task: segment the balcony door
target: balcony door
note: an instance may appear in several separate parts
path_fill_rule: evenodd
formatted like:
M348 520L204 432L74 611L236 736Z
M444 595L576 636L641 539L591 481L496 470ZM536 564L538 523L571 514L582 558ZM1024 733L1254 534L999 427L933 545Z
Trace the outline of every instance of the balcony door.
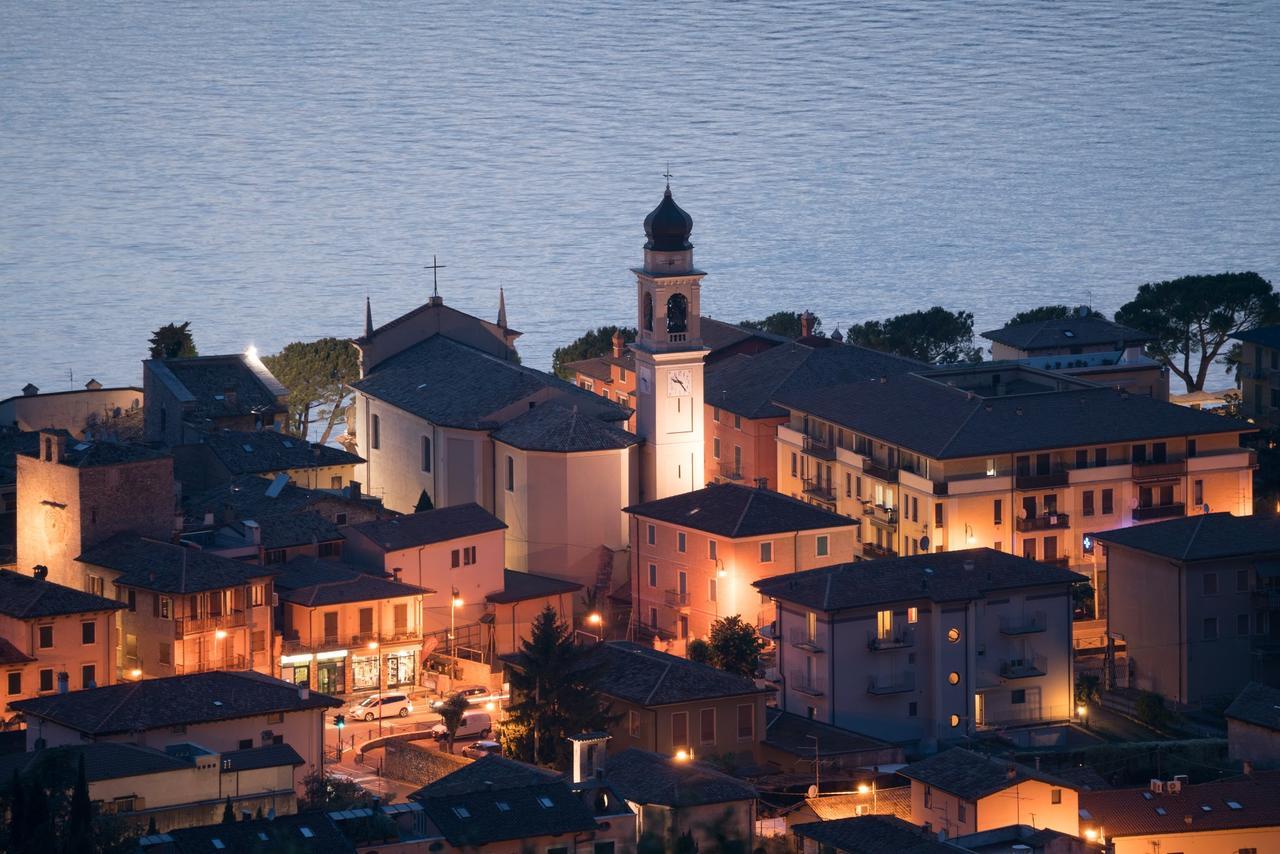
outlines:
M338 641L338 612L325 612L323 615L323 627L324 643L327 645L336 645Z

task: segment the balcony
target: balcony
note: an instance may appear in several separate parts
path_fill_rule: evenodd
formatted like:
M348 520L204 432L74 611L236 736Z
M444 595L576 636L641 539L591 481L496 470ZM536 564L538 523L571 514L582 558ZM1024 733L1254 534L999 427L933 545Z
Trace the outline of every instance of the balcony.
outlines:
M210 616L198 618L178 618L174 620L174 638L178 639L198 633L242 627L246 624L246 615L244 610L235 610L228 614Z
M897 557L897 553L890 548L873 543L868 542L863 544L863 552L865 557L869 559L880 559Z
M679 609L688 607L689 603L689 595L687 591L680 591L676 589L668 589L664 591L664 600L667 607Z
M830 484L824 484L815 480L804 479L802 482L803 488L803 492L805 495L827 503L834 504L836 500L835 492Z
M878 696L896 694L909 692L915 690L915 680L914 673L904 673L893 676L872 676L868 678L868 684L867 693Z
M1172 504L1133 508L1132 517L1135 522L1185 516L1185 503L1178 502Z
M872 477L887 483L898 483L898 469L889 467L875 462L868 457L864 457L863 470L865 475Z
M1008 636L1018 636L1044 632L1046 628L1046 615L1043 611L1027 615L1015 616L1001 616L999 621L1001 634Z
M224 657L191 663L175 664L174 669L176 675L183 675L214 671L237 671L249 669L249 665L244 655L229 655Z
M814 697L822 697L826 692L826 679L822 677L807 677L803 671L792 671L788 681L789 687L799 693Z
M1015 524L1016 531L1024 533L1029 532L1070 528L1070 519L1067 513L1048 513L1040 516L1016 519Z
M818 653L823 652L823 648L818 642L817 638L809 635L807 630L799 628L791 628L788 633L788 641L794 647L811 652Z
M1272 608L1280 608L1280 588L1274 587L1262 587L1251 591L1251 598L1255 604L1263 605Z
M1185 458L1184 460L1157 462L1132 462L1132 478L1139 481L1168 479L1180 477L1186 474L1187 466Z
M1069 470L1061 469L1050 473L1034 474L1015 474L1014 479L1015 489L1023 491L1045 489L1066 486L1069 481Z
M895 508L887 507L869 502L864 502L863 507L863 516L869 520L891 526L896 526L898 522L898 512Z
M867 646L870 651L879 651L914 647L914 631L910 626L895 627L887 636L880 636L876 630L867 630Z
M814 457L821 460L832 461L836 459L836 450L834 446L826 442L807 435L803 436L803 452L810 456Z
M736 466L728 464L721 464L720 469L720 477L724 480L734 482L739 482L745 479L741 469Z
M1047 672L1047 659L1041 655L1033 655L1029 657L1003 660L1000 665L1000 676L1005 679L1013 679L1032 678L1045 676Z

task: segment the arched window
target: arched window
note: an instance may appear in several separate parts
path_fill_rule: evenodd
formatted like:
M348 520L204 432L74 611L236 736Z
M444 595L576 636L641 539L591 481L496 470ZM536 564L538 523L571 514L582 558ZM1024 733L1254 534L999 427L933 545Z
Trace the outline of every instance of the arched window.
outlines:
M643 327L646 331L653 332L653 310L654 312L652 293L646 292L643 299Z
M687 331L688 300L682 293L675 293L668 299L666 309L668 333L682 333Z

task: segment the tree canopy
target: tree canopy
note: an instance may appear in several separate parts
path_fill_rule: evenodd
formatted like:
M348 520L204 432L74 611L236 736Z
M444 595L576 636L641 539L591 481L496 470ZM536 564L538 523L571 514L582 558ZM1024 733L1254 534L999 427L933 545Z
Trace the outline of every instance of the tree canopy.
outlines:
M746 622L737 614L716 620L712 625L709 642L709 663L721 670L750 678L754 677L759 667L760 655L766 644L751 624Z
M301 437L307 437L314 410L315 419L324 425L318 443L326 443L337 423L344 418L351 396L350 384L360 378L355 348L345 339L328 337L310 342L292 342L277 354L264 357L262 361L288 391L288 431Z
M614 333L620 331L625 342L633 342L637 334L636 328L607 325L588 331L570 344L554 349L552 359L552 371L563 379L573 379L573 374L566 366L573 362L609 354L612 350L612 341Z
M198 352L190 328L190 321L185 321L180 324L170 323L157 329L149 340L150 348L150 359L161 359L198 356Z
M802 312L784 311L778 311L760 320L743 320L738 325L742 328L766 332L794 339L802 336ZM820 334L822 325L820 319L815 316L814 321L813 334Z
M1018 312L1005 324L1011 326L1020 324L1050 320L1059 320L1077 316L1077 309L1066 305L1047 305ZM1105 319L1105 315L1089 307L1087 317L1098 319Z
M847 343L859 345L931 363L978 362L982 360L982 348L974 344L973 315L966 311L951 312L940 306L935 306L927 310L906 313L882 320L851 325L845 337Z
M437 709L446 731L445 736L446 752L452 753L457 731L463 720L465 714L469 708L469 700L465 694L458 692L447 697Z
M1185 383L1188 392L1202 391L1210 366L1228 346L1232 334L1258 326L1280 321L1280 299L1270 282L1253 272L1227 273L1211 275L1191 275L1172 280L1141 285L1134 299L1122 306L1114 317L1117 322L1151 334L1156 338L1147 344L1147 354L1166 365Z
M594 654L594 646L576 644L571 628L559 621L555 610L549 606L534 618L529 639L521 642L520 665L511 670L511 702L508 708L508 719L503 728L504 752L518 760L562 768L567 767L570 757L567 736L606 729L616 719L605 710L598 693L603 664Z

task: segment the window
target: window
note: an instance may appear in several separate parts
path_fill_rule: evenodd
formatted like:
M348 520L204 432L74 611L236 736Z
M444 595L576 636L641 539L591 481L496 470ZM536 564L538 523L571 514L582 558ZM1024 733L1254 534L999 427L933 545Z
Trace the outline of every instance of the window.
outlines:
M819 535L816 539L816 555L820 557L829 556L829 535Z
M650 607L649 614L650 619L649 622L651 628L658 628L658 609L655 607Z
M860 499L863 495L863 484L861 476L855 476L855 496Z
M739 740L754 739L755 707L753 704L739 704L737 707L737 736Z
M1034 561L1037 557L1037 541L1033 538L1029 538L1023 540L1023 557Z
M251 605L255 607L260 607L266 604L266 584L256 584L251 586Z
M461 566L461 549L453 549L451 552L451 568L457 568Z
M467 819L471 815L468 809L464 806L459 805L453 807L452 810L459 819Z
M1249 616L1247 613L1237 615L1237 635L1244 637L1250 635L1250 623Z
M1114 490L1109 488L1101 490L1101 513L1104 515L1111 515L1114 511Z
M646 532L647 545L656 545L656 527L652 524L648 524Z
M943 527L944 523L943 518L943 504L940 502L936 502L934 510L934 523L935 527Z
M648 586L652 588L657 588L657 568L655 563L648 563Z
M713 437L713 458L719 460L721 457L721 442L719 437Z
M269 724L281 724L284 720L284 712L274 712L266 715L266 722Z
M845 477L845 494L847 498L851 498L853 494L853 477L851 473L846 472Z
M462 549L462 555L463 565L466 566L474 565L477 561L477 546L467 546Z
M926 785L924 789L924 804L925 808L932 808L932 790L930 785Z
M986 476L991 477L995 477L997 473L996 463L994 458L986 458Z
M918 522L919 518L918 509L919 511L918 500L916 496L910 496L911 506L911 517L913 522Z
M716 739L716 717L714 708L706 708L699 711L700 739L701 744L714 744Z
M890 638L892 634L893 611L891 609L877 611L877 640L883 640Z
M616 843L613 841L603 841L593 843L593 854L615 854L616 850Z
M681 553L686 552L687 542L687 537L686 532L680 531L677 534L677 551Z
M919 616L919 610L917 606L912 606L907 609L907 622L910 624L914 624L918 622Z
M770 541L760 542L760 563L771 563L773 560L773 543Z
M1218 577L1216 572L1207 572L1202 576L1203 592L1206 595L1216 595L1218 592Z
M713 577L708 580L708 598L710 602L717 602L717 579Z
M734 414L734 428L741 431L741 424L742 424L740 415Z
M86 621L82 623L82 645L92 645L96 643L96 621Z
M89 593L100 596L104 595L104 578L94 575L88 575L86 582L86 588Z
M262 652L266 650L265 641L265 630L258 630L250 633L251 648L251 652Z
M268 565L281 564L285 562L286 556L286 549L270 549L265 551L264 556L264 563Z
M958 643L961 638L961 631L956 627L948 628L947 635L947 640L951 643Z
M1085 449L1078 449L1075 453L1075 468L1079 469L1088 468L1088 451Z
M48 649L53 647L54 643L54 629L53 625L42 625L38 627L38 648L43 649Z
M432 472L432 445L430 436L421 436L421 456L420 467L423 472L428 473Z
M688 717L688 712L679 712L671 714L671 740L673 748L682 749L687 749L689 746Z
M136 612L136 591L132 589L128 589L126 594L127 610L131 612Z
M1216 617L1208 617L1203 619L1203 638L1206 642L1218 639L1218 621Z
M1082 511L1084 516L1090 517L1095 515L1095 492L1092 490L1083 491L1082 500Z
M687 572L683 570L679 570L677 577L677 589L681 599L687 601L687 594L688 590L687 581Z
M509 492L514 492L514 460L511 455L507 455L505 465L505 490Z
M90 689L96 687L96 666L92 664L88 664L81 667L81 685L82 689Z
M806 613L806 639L810 642L815 641L817 636L817 619L816 612L810 611Z
M915 700L908 703L908 709L907 713L908 717L914 717L918 716L918 704Z
M797 475L797 454L793 452L791 454L790 469L790 473L793 477Z
M640 716L636 711L632 710L628 712L628 733L631 738L640 738Z
M720 411L719 407L713 407L713 421L719 424L720 420Z
M679 630L679 637L682 639L688 639L690 635L689 630L689 616L681 614L678 622Z
M46 668L39 671L39 685L38 690L42 692L54 691L54 671L50 668Z
M1003 504L1002 499L995 499L993 502L993 523L996 525L1001 525L1003 520Z
M1012 691L1010 700L1011 704L1025 704L1026 700L1026 689L1017 689Z
M158 659L160 664L167 665L171 664L171 644L168 642L162 642L159 644Z
M708 558L713 561L718 560L718 550L717 541L713 539L708 539Z
M1236 588L1237 592L1247 592L1250 586L1249 581L1249 570L1237 570L1236 579Z
M952 728L957 728L960 723L960 717L956 714L952 714L949 719L949 723Z
M378 414L371 414L371 441L370 445L372 449L380 449L380 420Z
M1062 790L1059 788L1051 789L1051 804L1062 804Z
M1204 480L1195 480L1193 483L1193 502L1198 508L1204 504Z
M361 635L372 635L373 631L373 608L369 607L363 607L358 610L358 630Z
M22 673L19 671L12 671L7 674L7 694L12 696L22 693Z
M957 806L957 818L958 822L963 823L966 821L966 804L963 802L959 802Z

